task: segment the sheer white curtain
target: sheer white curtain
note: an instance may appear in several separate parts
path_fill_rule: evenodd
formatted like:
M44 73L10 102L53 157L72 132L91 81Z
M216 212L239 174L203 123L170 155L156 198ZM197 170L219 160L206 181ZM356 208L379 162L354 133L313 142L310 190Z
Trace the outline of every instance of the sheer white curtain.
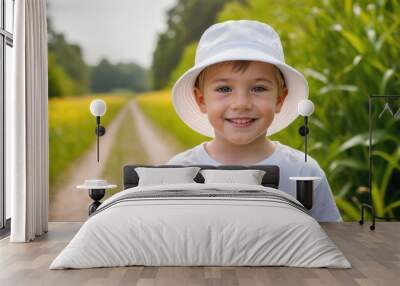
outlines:
M47 42L46 0L17 0L15 4L13 62L13 91L10 98L6 98L7 105L6 116L6 185L11 191L11 231L10 242L28 242L43 234L48 228L48 111Z

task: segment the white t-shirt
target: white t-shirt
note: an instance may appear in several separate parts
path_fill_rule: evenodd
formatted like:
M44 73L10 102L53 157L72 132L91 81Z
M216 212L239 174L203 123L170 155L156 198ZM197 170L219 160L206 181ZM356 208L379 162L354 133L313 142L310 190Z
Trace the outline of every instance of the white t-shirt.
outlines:
M305 163L305 156L304 152L298 150L283 144L278 141L271 141L276 147L273 153L265 159L253 165L275 165L279 166L280 170L279 189L291 195L296 198L296 182L288 177L309 176L321 177L321 179L314 182L313 207L310 211L310 215L320 222L342 222L342 218L334 200L333 195L326 177L325 173L320 167L316 160L307 154L307 163ZM213 159L207 152L205 148L206 141L202 143L190 149L180 153L171 158L166 164L171 165L195 165L199 164L214 165L224 165Z

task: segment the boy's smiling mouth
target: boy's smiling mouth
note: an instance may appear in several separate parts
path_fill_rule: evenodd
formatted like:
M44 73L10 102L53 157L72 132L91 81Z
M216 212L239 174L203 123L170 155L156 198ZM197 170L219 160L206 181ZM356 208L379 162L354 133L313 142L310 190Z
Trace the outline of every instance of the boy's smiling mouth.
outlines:
M239 117L235 118L225 118L225 120L229 122L232 126L239 128L244 128L250 126L253 122L257 120L259 118L243 117Z

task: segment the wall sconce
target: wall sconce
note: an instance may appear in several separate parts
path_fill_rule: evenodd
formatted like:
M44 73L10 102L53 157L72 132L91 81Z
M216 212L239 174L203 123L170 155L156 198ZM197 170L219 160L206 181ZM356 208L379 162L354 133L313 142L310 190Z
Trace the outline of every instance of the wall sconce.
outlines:
M298 105L298 113L302 116L304 116L304 125L299 128L299 131L300 135L304 137L304 141L305 141L304 145L305 151L305 162L307 162L307 136L309 132L308 123L308 117L313 114L314 110L314 105L312 101L307 99L300 101Z
M96 118L96 125L95 133L97 136L97 160L99 163L99 137L104 135L106 131L105 127L104 127L100 125L100 117L104 115L106 111L106 102L100 99L96 99L91 102L90 107L90 111Z
M313 206L313 197L314 181L322 179L319 177L309 177L302 176L298 177L289 177L290 180L296 181L296 197L298 201L300 201L309 211ZM299 128L300 135L304 137L305 142L304 146L305 150L305 162L307 162L307 135L309 134L308 123L308 117L313 114L314 110L314 105L312 101L306 99L301 101L298 105L298 113L302 116L304 116L304 125Z

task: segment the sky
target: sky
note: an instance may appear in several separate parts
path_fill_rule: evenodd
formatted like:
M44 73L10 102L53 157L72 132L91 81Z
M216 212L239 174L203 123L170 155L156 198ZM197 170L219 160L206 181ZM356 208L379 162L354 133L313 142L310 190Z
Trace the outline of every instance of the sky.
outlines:
M157 43L158 33L164 32L167 27L167 18L166 11L175 5L178 0L56 0L48 0L47 14L51 19L56 32L63 32L69 42L81 45L84 60L91 65L96 65L104 56L113 63L124 62L134 62L145 68L151 67L152 56Z

